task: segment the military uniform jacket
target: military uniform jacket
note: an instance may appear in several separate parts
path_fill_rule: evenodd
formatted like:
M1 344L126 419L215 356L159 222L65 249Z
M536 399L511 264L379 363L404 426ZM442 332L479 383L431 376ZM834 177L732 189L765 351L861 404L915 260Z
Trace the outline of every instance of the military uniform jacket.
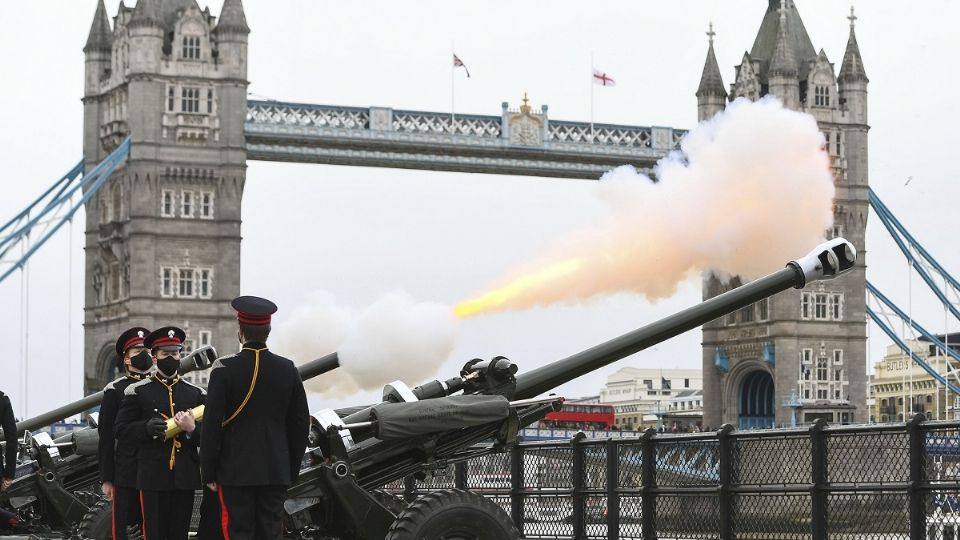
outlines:
M8 397L0 391L0 427L2 427L5 441L6 442L4 454L2 477L11 479L14 478L18 448L18 441L16 423L11 403Z
M116 421L115 433L119 442L137 447L137 476L136 485L137 489L163 491L176 489L189 490L199 489L202 485L200 474L197 447L201 430L201 422L197 422L196 430L188 436L184 432L165 442L161 437L151 438L145 431L146 422L152 418L170 419L176 412L187 410L205 403L205 390L178 378L170 385L156 374L126 387Z
M235 486L289 485L298 476L306 445L309 426L309 416L304 388L299 373L292 361L269 351L264 343L249 342L238 354L218 360L211 369L204 418L206 424L201 437L201 458L205 481ZM255 387L250 391L258 348L260 361ZM245 405L233 419L228 421L245 401Z
M113 381L104 388L103 395L98 421L99 446L98 453L101 481L110 482L123 487L135 487L137 470L136 453L138 445L116 440L114 428L121 401L126 388L139 380L130 376L124 376Z

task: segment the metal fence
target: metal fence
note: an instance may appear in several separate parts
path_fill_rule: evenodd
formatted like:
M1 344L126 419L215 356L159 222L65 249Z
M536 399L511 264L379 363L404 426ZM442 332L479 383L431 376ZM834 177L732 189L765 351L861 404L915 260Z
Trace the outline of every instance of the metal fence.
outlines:
M404 485L388 486L414 498L418 493L452 486L481 492L504 507L526 538L780 539L901 539L960 540L960 422L925 422L920 415L909 423L855 426L829 426L821 422L799 429L736 431L727 426L717 432L689 434L660 434L651 430L633 438L522 443L505 453L495 453L437 470L420 480L408 478Z

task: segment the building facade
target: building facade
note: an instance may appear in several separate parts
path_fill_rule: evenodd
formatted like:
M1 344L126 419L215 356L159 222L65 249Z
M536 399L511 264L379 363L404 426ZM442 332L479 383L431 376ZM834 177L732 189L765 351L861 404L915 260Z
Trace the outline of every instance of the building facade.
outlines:
M960 397L950 392L929 373L896 345L890 345L884 358L875 363L869 386L871 422L906 422L916 413L924 414L929 420L952 420L960 418ZM960 385L960 363L944 355L943 351L924 338L905 341L911 350L922 359L937 373L944 376L951 383ZM960 342L960 334L949 334L950 349L960 352L960 346L952 345ZM938 339L945 340L941 334Z
M129 158L86 205L85 252L85 392L95 391L114 375L116 360L112 343L129 326L179 325L187 332L189 348L212 343L221 353L236 349L236 323L229 301L240 292L240 204L245 180L246 156L243 129L246 111L248 26L240 0L225 0L219 19L192 0L139 0L133 9L121 4L111 24L103 0L99 1L85 47L84 156L88 172L128 136L132 139Z
M700 370L682 369L646 369L625 367L609 376L606 384L601 390L599 398L600 403L613 405L615 409L615 426L621 429L640 429L645 425L644 417L666 409L674 397L685 391L702 389L702 378Z
M789 424L795 412L801 424L820 418L836 423L865 422L870 418L866 400L865 231L868 209L867 143L867 80L857 42L852 11L847 46L838 72L824 50L816 51L792 0L770 0L751 50L744 53L728 92L723 83L714 50L712 28L707 56L697 95L699 121L707 120L736 98L755 100L772 95L791 109L815 116L823 133L835 176L834 225L824 236L845 236L861 253L855 270L840 279L818 283L801 291L792 289L703 326L704 425L717 426L725 422L744 429ZM714 275L703 276L703 299L710 298L743 284L740 278L722 279Z

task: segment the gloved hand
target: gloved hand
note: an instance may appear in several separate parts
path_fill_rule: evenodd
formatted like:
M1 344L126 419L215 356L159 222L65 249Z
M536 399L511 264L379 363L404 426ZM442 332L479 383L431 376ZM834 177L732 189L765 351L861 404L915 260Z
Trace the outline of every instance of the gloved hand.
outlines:
M155 438L161 436L165 433L166 429L166 422L159 418L151 418L146 422L145 426L145 430L148 436Z

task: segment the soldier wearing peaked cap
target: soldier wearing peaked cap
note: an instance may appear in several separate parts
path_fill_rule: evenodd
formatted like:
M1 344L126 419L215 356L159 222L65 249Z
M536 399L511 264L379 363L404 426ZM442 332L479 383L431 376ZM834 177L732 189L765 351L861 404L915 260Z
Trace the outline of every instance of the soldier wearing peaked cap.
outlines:
M153 360L144 345L144 339L151 331L142 327L133 327L122 333L116 341L116 351L125 369L125 374L105 386L98 421L99 444L98 455L103 494L111 501L113 539L127 538L127 526L141 524L139 496L136 486L137 463L136 446L125 442L118 442L114 435L115 423L125 389L132 384L149 376L148 372L153 365Z
M232 305L237 312L239 327L238 337L243 349L235 355L218 360L211 370L201 443L201 460L205 481L210 489L219 492L224 536L230 540L261 539L280 539L282 535L283 496L286 489L298 476L307 441L309 418L305 393L300 376L293 362L268 350L266 343L271 327L271 317L278 309L272 301L253 296L242 296L233 300Z
M156 330L145 337L144 346L150 349L157 369L152 375L126 388L116 422L115 433L121 442L135 445L138 450L138 469L136 479L143 521L144 540L182 540L187 539L194 500L194 491L202 486L198 463L199 459L197 451L201 425L194 418L190 410L204 403L206 391L179 378L180 357L185 334L180 328L170 326ZM172 418L182 432L168 440L163 439L167 420Z

